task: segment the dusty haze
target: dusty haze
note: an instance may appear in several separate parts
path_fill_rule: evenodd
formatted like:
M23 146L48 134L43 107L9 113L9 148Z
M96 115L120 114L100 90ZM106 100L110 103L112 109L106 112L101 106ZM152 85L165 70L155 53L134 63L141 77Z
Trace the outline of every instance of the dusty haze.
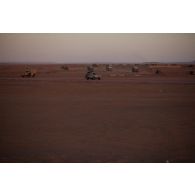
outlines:
M195 34L131 34L87 34L64 34L60 33L54 34L24 34L0 34L0 62L25 62L42 63L46 62L59 63L70 63L113 62L144 62L148 61L169 62L178 61L176 62L193 61L195 58Z

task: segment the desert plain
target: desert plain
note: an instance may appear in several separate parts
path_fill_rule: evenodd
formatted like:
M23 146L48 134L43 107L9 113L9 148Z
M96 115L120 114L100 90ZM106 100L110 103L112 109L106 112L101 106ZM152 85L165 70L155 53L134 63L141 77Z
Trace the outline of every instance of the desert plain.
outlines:
M139 72L131 72L130 65L124 64L113 65L113 71L106 71L105 65L99 65L95 66L95 71L101 75L101 80L86 80L85 76L87 64L74 64L68 65L68 70L62 69L62 65L58 64L30 65L31 68L36 69L37 73L34 78L22 78L21 75L25 70L25 64L12 64L6 65L2 64L0 67L0 162L9 163L93 163L178 163L183 162L188 163L195 162L195 75L189 72L195 70L194 66L183 65L151 67L148 65L139 65ZM155 74L157 67L160 70L160 74Z

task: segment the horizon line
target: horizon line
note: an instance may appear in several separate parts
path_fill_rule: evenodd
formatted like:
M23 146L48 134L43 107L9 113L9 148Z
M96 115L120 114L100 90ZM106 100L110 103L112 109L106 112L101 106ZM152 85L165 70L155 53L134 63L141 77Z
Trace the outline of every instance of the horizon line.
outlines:
M154 63L159 64L163 64L163 63L165 64L170 63L174 64L179 63L184 63L186 64L191 63L195 63L195 59L194 61L168 61L164 62L154 61L136 62L0 62L0 64L149 64L147 63L156 64Z

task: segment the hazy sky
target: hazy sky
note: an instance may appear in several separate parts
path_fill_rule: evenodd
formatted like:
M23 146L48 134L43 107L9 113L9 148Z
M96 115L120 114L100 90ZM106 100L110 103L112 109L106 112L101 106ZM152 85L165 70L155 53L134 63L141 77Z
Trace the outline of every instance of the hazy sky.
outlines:
M135 34L128 33L130 34L0 34L0 62L30 62L37 63L35 62L77 63L90 62L88 63L109 62L145 62L150 61L154 62L181 61L190 61L195 60L195 34L143 34L145 33Z

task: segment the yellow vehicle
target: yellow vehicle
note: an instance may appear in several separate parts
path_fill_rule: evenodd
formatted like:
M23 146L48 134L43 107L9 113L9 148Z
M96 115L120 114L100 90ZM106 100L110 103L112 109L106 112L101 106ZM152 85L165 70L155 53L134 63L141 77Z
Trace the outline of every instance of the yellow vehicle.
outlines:
M36 73L36 70L31 70L31 69L27 67L25 72L22 76L21 74L21 77L26 78L27 77L28 78L35 77Z

